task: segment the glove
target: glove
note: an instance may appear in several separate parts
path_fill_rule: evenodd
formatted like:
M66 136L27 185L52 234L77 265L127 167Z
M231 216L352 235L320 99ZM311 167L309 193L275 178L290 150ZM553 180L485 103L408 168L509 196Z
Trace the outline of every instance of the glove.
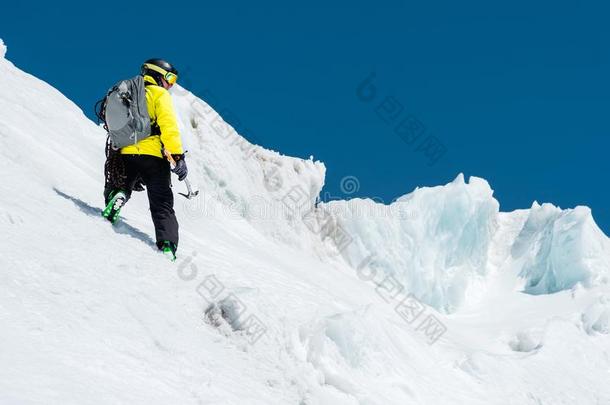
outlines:
M176 164L174 168L170 170L177 175L179 181L183 181L187 176L188 172L187 166L183 155L172 155L173 158Z

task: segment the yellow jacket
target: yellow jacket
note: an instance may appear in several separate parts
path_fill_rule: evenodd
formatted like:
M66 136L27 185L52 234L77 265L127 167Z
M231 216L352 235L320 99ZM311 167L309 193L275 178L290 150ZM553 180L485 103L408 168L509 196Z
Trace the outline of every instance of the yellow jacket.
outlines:
M146 99L148 111L152 123L156 123L160 129L161 135L155 135L145 138L133 145L127 146L121 149L121 154L142 154L155 156L163 158L162 151L163 146L167 150L172 154L182 154L183 152L177 118L175 113L171 96L165 88L158 86L152 77L146 75L144 78L145 82L153 84L146 86Z

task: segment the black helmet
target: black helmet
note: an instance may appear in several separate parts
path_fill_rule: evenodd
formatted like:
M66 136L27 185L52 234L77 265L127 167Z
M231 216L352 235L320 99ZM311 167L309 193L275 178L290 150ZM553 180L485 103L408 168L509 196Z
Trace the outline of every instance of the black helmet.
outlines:
M159 83L159 78L164 78L168 82L173 85L176 81L178 76L178 72L173 65L166 61L158 58L150 59L145 61L141 68L141 75L149 75L155 79Z

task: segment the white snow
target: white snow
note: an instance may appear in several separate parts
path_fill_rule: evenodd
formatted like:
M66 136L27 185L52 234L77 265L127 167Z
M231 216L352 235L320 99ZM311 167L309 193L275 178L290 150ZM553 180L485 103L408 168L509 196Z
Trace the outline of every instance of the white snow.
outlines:
M520 275L526 280L525 291L534 294L547 294L570 288L579 282L588 285L608 282L608 269L610 265L607 239L594 222L589 208L579 206L572 210L562 210L550 204L540 205L534 202L527 219L512 248L513 259L522 259L524 263Z
M172 90L188 151L189 177L201 190L200 198L189 202L176 194L176 209L181 227L179 258L175 264L153 250L153 233L145 193L136 193L123 212L123 219L115 228L101 219L105 133L58 91L0 58L0 224L6 241L0 245L0 403L38 404L127 403L139 404L610 404L610 287L610 244L585 206L566 211L548 204L503 214L486 180L461 176L445 186L419 188L386 207L369 200L335 201L312 207L324 184L325 165L314 160L288 157L251 144L223 122L207 104L179 86ZM352 241L344 249L338 231L345 231ZM174 180L176 192L185 186Z
M396 278L420 299L437 308L449 311L459 306L465 298L468 285L473 278L484 276L488 269L487 263L488 247L497 228L498 202L492 197L493 192L485 180L473 177L468 185L461 174L452 182L445 186L420 188L387 206L368 200L335 201L330 204L331 211L338 217L338 221L354 236L357 242L348 246L346 254L348 260L354 267L366 257L373 255L370 266Z

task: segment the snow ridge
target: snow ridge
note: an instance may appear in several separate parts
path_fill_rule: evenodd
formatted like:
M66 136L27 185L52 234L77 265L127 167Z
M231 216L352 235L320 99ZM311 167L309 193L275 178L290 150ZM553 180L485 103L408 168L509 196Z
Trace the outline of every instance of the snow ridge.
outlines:
M580 206L574 209L562 210L550 204L540 205L534 202L525 223L512 248L512 257L516 260L523 260L520 276L526 280L525 291L532 294L548 294L571 288L579 282L588 287L594 284L607 283L610 269L608 240L594 222L589 208Z
M531 209L505 213L499 213L499 203L493 197L493 191L485 180L472 176L467 184L461 174L452 182L444 186L419 188L388 206L364 199L331 202L327 205L339 224L353 236L354 240L343 253L347 262L354 268L365 265L373 271L395 278L422 301L444 312L453 312L463 304L477 299L488 280L492 269L503 266L511 273L521 278L524 292L531 294L548 294L570 289L579 283L586 287L607 284L610 278L610 242L595 223L588 207L563 210L550 204L533 204ZM508 222L520 222L522 216L526 215L521 228L507 237L500 215ZM511 253L498 258L499 251ZM493 240L501 240L500 244L493 244Z
M488 249L497 227L498 203L492 196L493 192L485 180L472 176L468 184L461 173L454 181L444 186L419 188L388 206L365 200L338 201L330 203L330 208L337 214L339 223L348 230L355 240L346 250L345 255L350 264L356 268L366 257L373 255L368 264L371 268L395 277L421 300L438 309L450 312L459 307L465 298L471 279L486 276ZM377 215L362 215L371 212Z

